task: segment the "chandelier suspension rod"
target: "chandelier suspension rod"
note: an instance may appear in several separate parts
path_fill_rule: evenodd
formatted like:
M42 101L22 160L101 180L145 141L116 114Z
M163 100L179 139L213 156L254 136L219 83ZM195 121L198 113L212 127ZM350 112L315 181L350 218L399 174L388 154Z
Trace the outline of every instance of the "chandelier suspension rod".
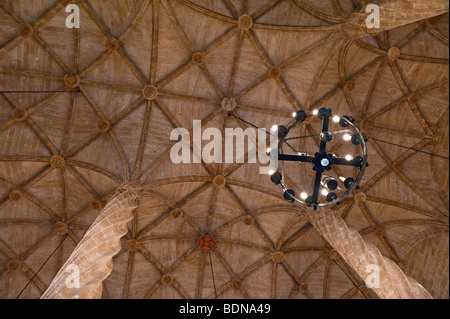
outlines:
M215 295L215 299L219 299L217 297L217 293L215 279L213 268L211 253L211 251L208 251L209 256L210 260L210 263L212 275L213 283Z
M449 157L447 157L437 154L405 146L386 141L378 139L371 137L367 137L368 140L372 140L398 147L403 148L422 153L442 158L448 160L450 159ZM295 150L293 147L286 142L288 140L303 139L305 138L318 137L321 135L319 134L312 134L314 135L300 136L286 139L285 142L291 149ZM255 125L237 116L232 113L229 113L230 115L247 124L257 129L261 129ZM271 133L267 132L266 133L271 135ZM330 133L334 133L336 132L332 132ZM342 131L337 131L340 132Z
M51 254L42 265L39 269L32 277L21 291L16 298L17 299L19 299L22 294L29 285L39 273L47 263L50 259L56 252L61 246L68 236L67 234L66 234L62 241L59 244Z
M422 150L416 149L409 147L397 144L396 144L382 140L377 139L372 137L371 137L367 139L377 141L383 143L389 144L390 145L399 147L411 150L422 153L427 154L433 156L439 157L444 159L449 160L449 157L447 157L437 154L429 152L424 151Z

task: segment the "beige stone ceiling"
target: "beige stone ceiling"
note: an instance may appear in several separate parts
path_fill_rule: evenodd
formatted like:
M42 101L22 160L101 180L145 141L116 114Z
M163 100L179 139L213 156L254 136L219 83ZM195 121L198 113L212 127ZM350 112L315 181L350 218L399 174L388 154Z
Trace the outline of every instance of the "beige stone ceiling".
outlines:
M256 164L171 164L168 152L174 142L168 139L174 127L192 128L192 120L202 120L203 127L246 127L220 107L225 96L237 99L236 115L261 127L269 128L275 123L289 123L293 110L328 107L340 114L352 115L367 136L448 156L449 129L448 78L448 14L350 42L339 30L349 15L360 8L359 0L247 0L78 0L74 1L38 0L0 0L0 91L73 91L61 93L0 93L0 298L15 298L64 237L68 237L20 297L39 298L101 210L108 195L126 181L141 179L148 189L118 255L114 259L114 269L103 285L105 298L215 298L209 254L201 252L196 243L204 234L210 234L218 245L211 252L218 298L377 298L373 292L363 288L363 282L307 222L301 207L282 201L281 190L259 173ZM368 142L370 165L361 184L366 201L349 199L336 209L346 221L437 298L448 298L449 266L448 244L449 176L448 160L373 141ZM81 8L81 29L66 29L65 5L76 2ZM297 176L296 190L310 188L309 181ZM318 132L314 121L300 129L306 134ZM212 181L219 174L227 178L223 187ZM244 13L252 17L253 23L240 19Z

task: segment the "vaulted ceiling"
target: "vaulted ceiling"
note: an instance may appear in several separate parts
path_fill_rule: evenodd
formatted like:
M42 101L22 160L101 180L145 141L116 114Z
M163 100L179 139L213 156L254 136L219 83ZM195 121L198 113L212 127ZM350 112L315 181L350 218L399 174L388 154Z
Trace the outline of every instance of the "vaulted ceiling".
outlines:
M449 194L449 161L414 150L421 150L449 157L448 14L359 39L347 39L340 30L348 17L362 7L359 0L189 0L61 0L0 0L0 298L15 298L33 277L21 298L39 298L102 209L109 194L128 181L141 181L147 190L114 263L113 271L103 284L104 298L214 298L216 292L219 298L377 298L373 292L314 229L303 214L303 208L284 201L281 192L255 164L174 164L170 161L171 131L177 127L192 128L193 120L201 120L204 128L246 127L221 106L226 97L237 101L233 114L262 128L290 122L292 111L327 107L339 114L351 115L368 138L369 163L359 191L365 194L364 200L347 200L336 209L346 222L437 298L448 298L449 275L448 228ZM79 29L65 28L67 4L79 4L81 16ZM199 239L209 233L216 244L209 255L198 246ZM315 121L301 127L303 134L318 133ZM299 177L295 189L311 189L310 181ZM370 139L370 137L411 148L402 148ZM34 275L56 248L56 252L33 279ZM303 140L294 146L304 147Z

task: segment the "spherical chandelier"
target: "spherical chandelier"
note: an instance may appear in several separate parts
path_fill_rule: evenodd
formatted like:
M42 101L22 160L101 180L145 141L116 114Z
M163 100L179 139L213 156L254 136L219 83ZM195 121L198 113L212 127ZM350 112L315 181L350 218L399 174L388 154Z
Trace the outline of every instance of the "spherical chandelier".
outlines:
M271 173L271 181L275 184L281 186L284 193L284 198L292 203L296 202L315 209L339 204L357 189L368 165L366 139L354 123L355 119L347 115L342 116L333 114L332 109L322 108L309 115L304 111L300 110L292 114L295 120L288 126L281 125L276 127L276 131L279 141L277 150L268 149L269 156L278 161L278 170ZM321 132L317 134L295 136L295 132L305 132L308 128L304 125L317 123L321 122ZM299 150L297 145L292 145L299 140L303 149Z

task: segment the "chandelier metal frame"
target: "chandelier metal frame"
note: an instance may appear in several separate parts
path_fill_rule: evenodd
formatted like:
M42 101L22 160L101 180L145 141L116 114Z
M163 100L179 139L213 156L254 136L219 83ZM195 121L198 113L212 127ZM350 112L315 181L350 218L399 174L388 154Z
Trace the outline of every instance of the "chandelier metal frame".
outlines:
M278 154L275 156L270 152L271 157L283 162L285 161L303 163L309 163L313 165L313 169L316 173L314 179L313 194L304 199L297 198L295 192L287 187L285 181L286 172L283 165L279 165L277 171L270 176L273 183L281 185L284 192L284 198L292 202L297 202L303 205L314 208L338 205L355 191L355 189L359 189L359 184L363 177L365 170L368 165L368 156L366 143L367 139L354 123L354 119L348 116L343 116L333 115L332 109L323 108L309 116L302 110L293 113L296 122L287 127L280 125L277 130L279 139L278 146ZM322 120L322 132L316 135L297 137L298 138L305 138L319 136L320 140L319 150L312 157L306 153L295 155L283 154L283 145L285 144L292 148L287 141L297 138L288 138L290 131L304 122L307 118L312 116L316 116ZM332 169L334 165L352 166L359 169L356 178L351 177L345 179L344 183L346 190L339 197L335 192L328 193L326 201L321 201L319 197L321 186L324 186L324 179L328 179L332 184L331 190L338 188L338 181L323 174ZM327 153L326 148L327 144L333 140L334 134L343 133L352 134L350 142L354 145L361 147L361 155L354 158L343 158L337 157L332 153ZM329 132L330 120L333 118L344 130Z

